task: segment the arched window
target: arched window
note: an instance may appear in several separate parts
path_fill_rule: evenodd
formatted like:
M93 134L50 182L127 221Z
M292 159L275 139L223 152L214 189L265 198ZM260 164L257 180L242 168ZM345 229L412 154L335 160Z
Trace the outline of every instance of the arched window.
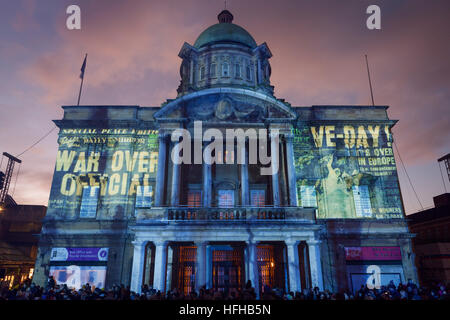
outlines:
M205 68L206 67L202 66L200 68L200 80L204 80L205 78Z
M247 80L251 81L252 80L251 73L251 69L250 65L247 65L246 70L246 76Z
M237 63L235 66L235 77L237 78L241 78L241 65Z
M210 77L216 77L216 63L212 63L210 66Z
M222 64L222 76L224 77L228 77L229 75L229 64L225 62L225 63Z

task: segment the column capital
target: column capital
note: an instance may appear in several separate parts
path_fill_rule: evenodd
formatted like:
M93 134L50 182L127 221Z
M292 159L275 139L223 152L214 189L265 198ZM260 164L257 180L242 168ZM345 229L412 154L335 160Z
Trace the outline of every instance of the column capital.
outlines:
M315 245L320 245L322 241L320 240L314 239L310 239L312 240L306 240L306 242L307 244L312 246Z
M166 240L155 240L157 241L152 241L155 246L160 247L160 246L164 247L168 245L168 241Z
M167 142L168 139L170 135L169 133L164 131L165 132L159 132L158 137L158 139L164 141L162 142Z
M195 246L199 247L202 246L207 246L209 242L210 241L199 240L198 241L194 241Z
M269 132L269 137L272 139L276 137L280 138L280 136L281 134L279 129L277 128L271 128Z
M287 142L293 142L294 136L294 134L290 133L286 133L285 132L284 137Z
M292 239L288 239L284 241L287 246L291 246L298 245L300 242L300 240Z
M138 239L136 239L132 241L133 246L136 247L141 246L145 246L147 243L147 241Z
M255 245L255 246L259 244L261 241L247 240L245 242L247 246Z

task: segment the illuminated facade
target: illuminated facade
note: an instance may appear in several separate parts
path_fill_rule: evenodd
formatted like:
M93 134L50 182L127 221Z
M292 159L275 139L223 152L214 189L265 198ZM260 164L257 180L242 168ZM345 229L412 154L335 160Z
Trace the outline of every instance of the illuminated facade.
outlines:
M119 106L64 106L64 119L55 121L59 128L59 147L47 214L42 232L34 280L43 284L49 275L54 275L57 282L77 286L85 282L106 287L122 283L130 285L137 292L145 284L162 291L178 288L185 292L205 286L219 290L239 290L250 279L260 294L267 286L295 292L312 287L334 290L353 289L368 282L378 285L390 281L416 280L410 234L405 222L392 147L391 129L395 122L387 117L387 106L324 106L294 107L273 95L270 64L271 52L265 43L258 45L248 32L232 23L232 14L224 10L219 16L219 22L204 31L192 46L186 42L179 53L181 81L176 99L168 100L159 107ZM267 129L267 147L272 155L278 150L278 156L270 159L279 168L273 175L261 175L260 169L266 164L251 162L252 138L234 144L230 152L214 150L215 163L178 164L178 141L173 141L172 132L180 128L188 129L193 140L192 158L205 152L211 142L202 137L202 133L211 128L223 133L228 129ZM245 160L239 164L216 163L236 154ZM202 122L201 135L195 134L196 121Z

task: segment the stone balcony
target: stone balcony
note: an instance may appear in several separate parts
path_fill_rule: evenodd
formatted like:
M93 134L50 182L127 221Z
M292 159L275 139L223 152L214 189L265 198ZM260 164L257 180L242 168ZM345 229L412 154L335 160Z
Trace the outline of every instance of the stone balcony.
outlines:
M316 208L290 207L238 207L222 208L212 207L208 208L200 207L186 207L180 206L178 207L164 207L142 208L136 209L136 219L138 223L166 222L174 221L175 222L193 222L197 221L220 222L243 222L247 221L252 222L265 222L286 221L312 223L316 221Z

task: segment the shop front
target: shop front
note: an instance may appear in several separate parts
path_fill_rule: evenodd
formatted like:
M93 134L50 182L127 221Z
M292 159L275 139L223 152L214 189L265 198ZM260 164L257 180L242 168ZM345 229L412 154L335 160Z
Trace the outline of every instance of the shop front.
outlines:
M83 285L88 284L92 287L103 289L105 285L109 248L94 247L86 248L72 248L58 247L56 248L52 248L50 262L50 270L49 275L52 276L58 285L66 285L70 288L80 289Z
M397 246L365 246L363 247L345 247L345 252L347 276L349 286L354 293L366 284L368 288L374 288L378 289L382 286L386 286L392 281L397 287L399 283L405 283L402 261L401 248Z

